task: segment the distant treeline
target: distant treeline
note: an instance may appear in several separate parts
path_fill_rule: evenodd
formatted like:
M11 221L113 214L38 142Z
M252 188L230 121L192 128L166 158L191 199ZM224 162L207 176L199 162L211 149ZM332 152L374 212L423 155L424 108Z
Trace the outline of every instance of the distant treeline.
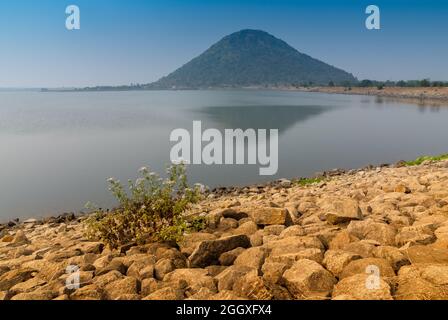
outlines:
M404 81L406 80L394 81L382 81L370 80L366 79L353 84L345 83L344 86L363 87L376 87L380 89L386 87L448 87L448 82L440 81L431 81L430 79L416 80L410 80ZM330 81L329 86L335 86Z
M330 81L327 86L330 87L340 86L349 88L350 87L375 87L379 89L386 87L448 87L448 81L431 81L430 79L416 80L385 81L381 81L365 79L360 81L352 82L347 81L341 82L336 82ZM298 88L301 87L309 87L318 86L318 84L311 82L305 82L303 83L292 83L291 85ZM276 86L281 86L280 84Z

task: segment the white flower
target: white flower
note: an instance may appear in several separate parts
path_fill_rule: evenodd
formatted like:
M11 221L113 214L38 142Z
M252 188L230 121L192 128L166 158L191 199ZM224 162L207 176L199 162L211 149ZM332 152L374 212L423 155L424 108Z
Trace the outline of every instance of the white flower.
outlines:
M111 177L106 180L108 181L106 182L113 183L117 180L115 178Z
M139 170L140 173L144 173L149 171L149 169L148 168L144 166L145 167L141 167Z
M185 159L181 157L177 159L173 159L171 162L175 165L190 164L188 163L190 162Z

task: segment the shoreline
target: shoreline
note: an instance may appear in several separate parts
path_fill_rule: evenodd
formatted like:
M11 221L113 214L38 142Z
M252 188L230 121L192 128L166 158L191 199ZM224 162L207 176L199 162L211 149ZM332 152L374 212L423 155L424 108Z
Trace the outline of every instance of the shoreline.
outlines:
M221 197L234 194L245 194L266 188L283 188L287 185L291 185L294 181L307 180L311 181L315 179L320 180L328 179L332 177L340 176L345 174L352 175L357 173L357 172L389 167L390 168L399 167L403 166L404 160L401 160L394 164L385 163L377 165L369 164L363 167L350 169L338 168L316 172L312 176L306 177L292 177L245 185L240 185L218 186L207 190L203 193L204 197L208 197L212 195L218 198ZM4 230L13 229L32 223L42 224L49 223L58 223L69 222L84 218L90 215L82 210L75 212L63 212L59 214L44 216L21 218L14 218L2 220L5 222L0 222L0 239Z
M432 105L436 106L443 105L448 105L448 87L385 87L381 89L373 87L311 87L307 88L303 87L304 88L285 88L286 90L290 90L304 92L309 92L333 94L360 95L381 97L382 98L387 98L400 101L408 101L412 103L424 105Z
M448 299L448 285L438 283L431 275L436 271L442 277L448 276L448 269L442 265L448 263L448 160L433 161L427 160L408 167L400 164L329 173L327 179L302 185L283 180L278 185L209 197L187 211L187 215L206 217L208 223L206 229L185 235L182 241L177 244L166 243L130 244L113 249L97 241L87 239L84 235L83 217L67 217L63 220L48 222L29 222L8 230L0 236L0 300L239 300L289 300L318 299L353 300ZM381 272L380 289L372 290L365 287L367 275L362 272L370 265L378 266ZM67 266L79 267L81 288L66 288Z

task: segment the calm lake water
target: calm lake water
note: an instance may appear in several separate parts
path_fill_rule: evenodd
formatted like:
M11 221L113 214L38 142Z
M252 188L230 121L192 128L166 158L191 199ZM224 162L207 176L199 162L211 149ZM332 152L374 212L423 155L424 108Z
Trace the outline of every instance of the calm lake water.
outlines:
M113 176L123 181L136 177L137 170L145 164L155 171L163 172L173 145L169 140L170 131L177 128L192 129L192 120L201 120L204 127L223 129L248 128L279 129L279 170L275 177L262 177L258 175L259 165L227 166L193 166L189 168L190 182L201 182L210 186L243 185L286 177L309 176L316 172L336 168L354 168L372 164L389 163L404 159L412 159L423 154L438 154L448 152L448 107L428 107L379 99L374 97L274 91L167 91L159 92L42 93L38 92L0 92L0 220L4 221L11 218L41 217L65 212L82 210L88 200L104 207L110 207L115 203L107 190L106 178Z

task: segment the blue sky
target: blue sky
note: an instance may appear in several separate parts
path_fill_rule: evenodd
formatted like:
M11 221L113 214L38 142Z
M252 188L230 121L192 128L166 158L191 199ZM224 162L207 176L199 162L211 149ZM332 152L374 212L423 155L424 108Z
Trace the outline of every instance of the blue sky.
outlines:
M368 78L382 80L419 79L428 77L434 80L448 80L448 1L440 0L417 1L413 0L335 0L329 1L271 0L90 0L1 0L0 5L0 87L47 87L127 84L152 82L174 70L202 52L226 35L245 28L264 30L284 40L300 51L350 72L360 79ZM380 6L382 30L370 31L365 28L364 23L367 16L364 12L369 3ZM69 31L65 29L65 8L72 4L79 5L81 12L81 30Z

